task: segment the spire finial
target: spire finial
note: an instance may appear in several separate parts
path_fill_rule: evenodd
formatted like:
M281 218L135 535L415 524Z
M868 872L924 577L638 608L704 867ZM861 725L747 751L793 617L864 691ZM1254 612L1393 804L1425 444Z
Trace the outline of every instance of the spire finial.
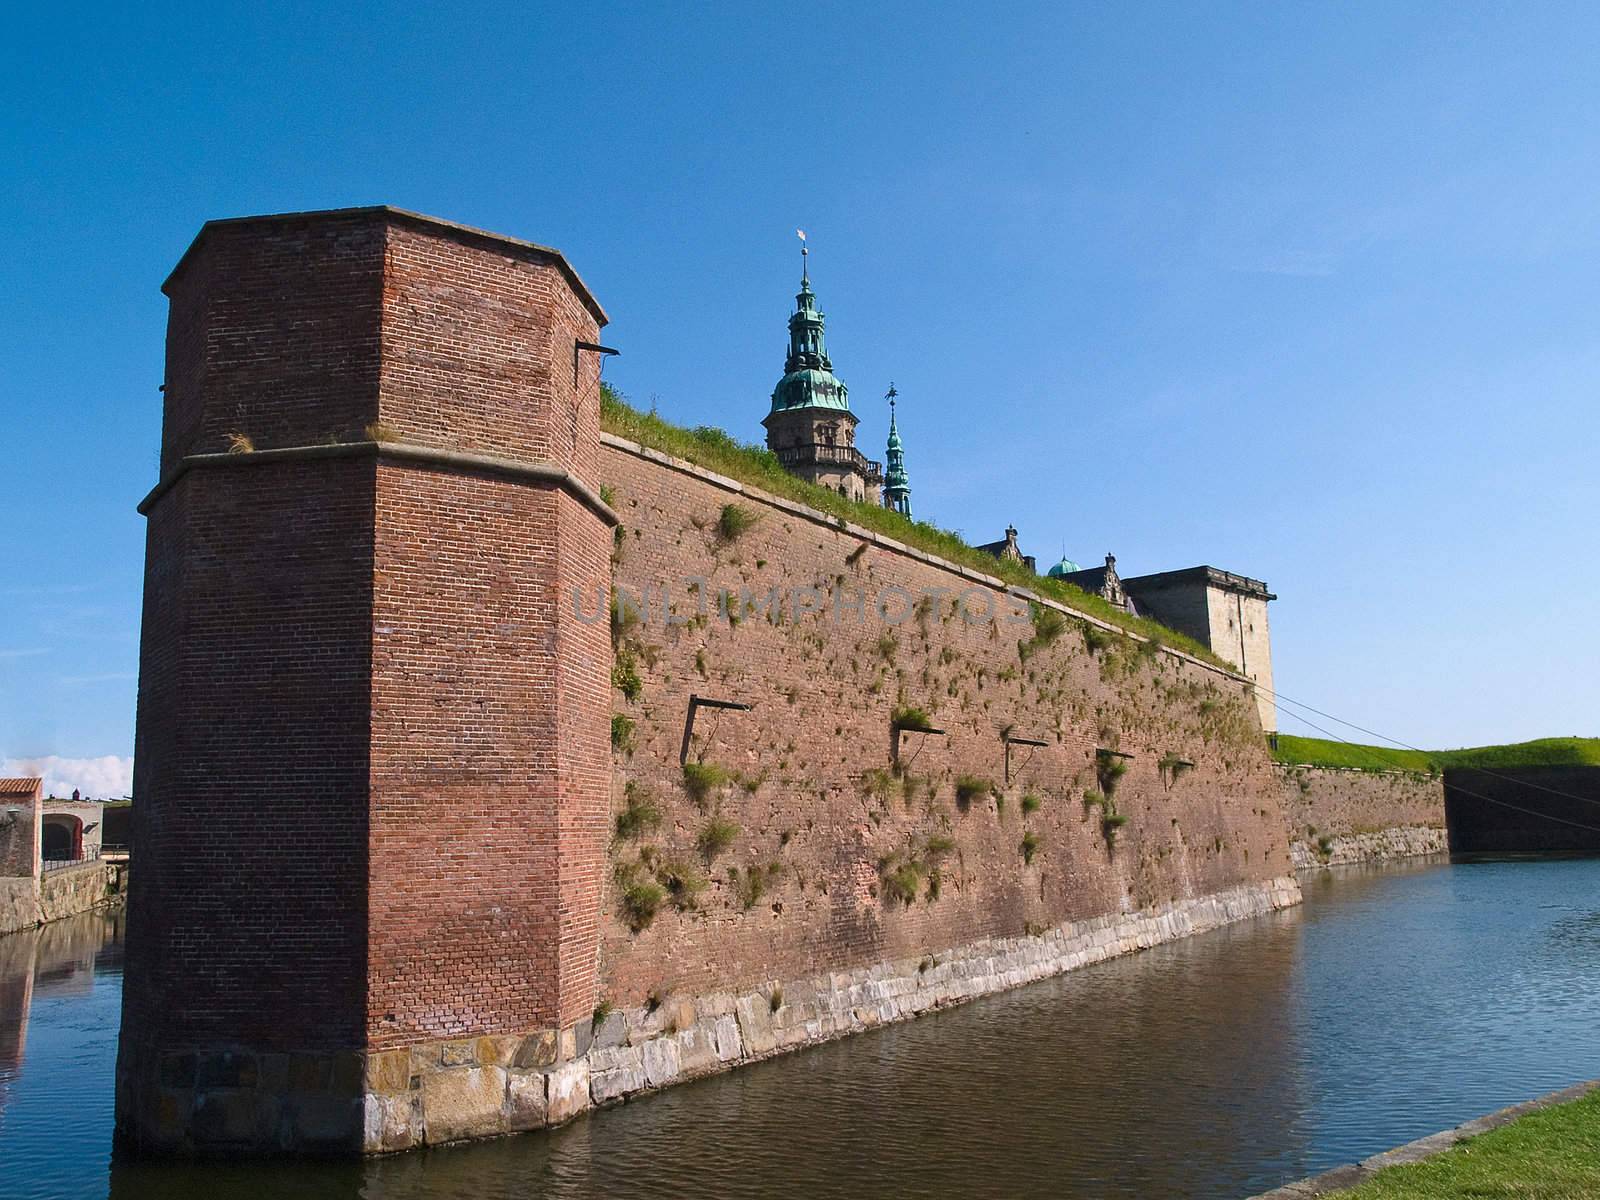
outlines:
M808 270L807 263L808 257L807 236L805 230L796 228L796 234L801 244L802 266L802 283L803 289L808 283Z
M898 393L892 380L885 395L891 407L891 422L893 425L894 417L894 410Z

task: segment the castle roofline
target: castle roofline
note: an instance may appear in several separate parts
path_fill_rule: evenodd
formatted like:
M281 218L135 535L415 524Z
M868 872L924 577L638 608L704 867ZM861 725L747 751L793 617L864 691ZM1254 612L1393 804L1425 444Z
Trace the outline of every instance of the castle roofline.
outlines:
M1228 591L1272 601L1277 599L1264 582L1205 565L1136 577L1123 577L1123 587L1130 592L1155 591L1186 584L1202 583Z
M298 221L335 220L381 217L470 244L486 245L504 252L511 251L518 257L553 261L571 286L601 326L608 324L608 317L587 286L560 250L520 239L388 205L376 205L319 210L265 214L208 220L202 227L161 286L162 293L170 295L170 288L210 232L215 228L254 223L285 223Z

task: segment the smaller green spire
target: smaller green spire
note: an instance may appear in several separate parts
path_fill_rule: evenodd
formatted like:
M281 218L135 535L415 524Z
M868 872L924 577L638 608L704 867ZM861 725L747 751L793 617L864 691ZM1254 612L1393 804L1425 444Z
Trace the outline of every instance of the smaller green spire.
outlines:
M903 442L898 432L895 410L898 391L891 381L886 397L891 409L891 421L887 444L885 482L883 493L883 506L910 518L911 514L909 478L905 468Z

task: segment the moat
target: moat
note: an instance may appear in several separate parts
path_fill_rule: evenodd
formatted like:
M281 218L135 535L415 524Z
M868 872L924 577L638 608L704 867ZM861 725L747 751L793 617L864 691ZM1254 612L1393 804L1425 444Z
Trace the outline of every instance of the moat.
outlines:
M1304 906L1142 952L940 1013L589 1114L559 1130L355 1164L111 1165L112 1082L122 977L121 918L86 916L0 940L0 1190L6 1197L379 1197L1021 1195L1088 1197L1243 1197L1600 1073L1600 858L1427 862L1306 874Z

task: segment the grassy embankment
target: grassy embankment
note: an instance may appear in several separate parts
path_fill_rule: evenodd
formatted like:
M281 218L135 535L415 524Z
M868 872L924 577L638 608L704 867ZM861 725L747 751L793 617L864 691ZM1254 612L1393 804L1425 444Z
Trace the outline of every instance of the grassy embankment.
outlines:
M1274 758L1285 764L1377 770L1405 770L1434 773L1449 767L1497 769L1531 766L1558 765L1600 766L1600 738L1563 737L1539 739L1522 743L1437 751L1411 750L1279 734Z
M773 494L801 503L921 550L996 577L1128 631L1153 639L1218 666L1228 666L1200 643L1155 622L1131 616L1100 597L995 558L969 545L958 535L923 521L914 521L888 509L847 499L829 489L803 481L785 470L771 451L739 442L721 429L707 426L686 429L631 407L621 393L602 383L601 422L605 430Z
M1386 1168L1355 1189L1332 1194L1342 1200L1449 1200L1469 1197L1477 1200L1589 1200L1600 1195L1600 1090L1581 1099L1537 1111L1511 1123L1465 1140L1441 1154L1417 1164Z

